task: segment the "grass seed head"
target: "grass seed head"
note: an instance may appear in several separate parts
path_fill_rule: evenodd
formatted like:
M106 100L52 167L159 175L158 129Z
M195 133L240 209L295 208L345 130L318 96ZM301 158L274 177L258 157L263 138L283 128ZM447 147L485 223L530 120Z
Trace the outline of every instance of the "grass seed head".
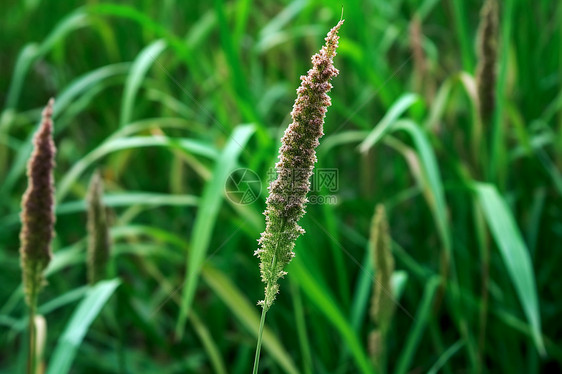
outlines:
M338 44L338 31L342 24L342 19L327 35L325 44L320 51L312 57L312 67L306 75L300 77L301 84L297 91L297 97L291 113L292 121L284 134L279 152L279 160L276 165L277 179L270 184L266 212L266 228L259 240L259 249L254 253L261 259L260 268L262 281L266 284L264 300L259 302L266 311L271 306L278 292L278 279L286 274L284 269L294 256L293 248L296 240L304 231L297 223L304 214L307 201L306 196L310 188L310 180L316 160L316 148L319 144L319 138L323 136L323 125L327 107L331 105L330 98L327 94L332 87L330 80L340 72L332 65Z
M90 182L87 199L88 205L88 277L90 284L95 284L96 282L105 278L106 274L110 251L110 241L106 211L103 201L103 182L99 172L96 171L92 177Z
M478 64L476 74L476 81L477 85L480 117L483 122L488 122L492 116L495 106L495 97L496 69L498 50L498 5L497 0L486 0L481 10L477 49L478 57Z
M392 289L391 280L394 269L394 260L390 250L390 240L388 224L384 207L379 204L376 208L375 215L372 223L370 239L371 243L371 248L375 270L375 280L371 311L372 317L378 327L383 333L387 331L394 311L394 301L392 295Z
M34 307L37 294L43 282L43 272L52 258L51 243L54 233L55 216L54 211L54 185L53 170L55 163L54 159L56 151L52 136L53 128L52 116L53 112L54 99L50 99L42 114L42 119L38 130L33 138L34 149L27 165L28 186L23 196L21 218L22 225L20 235L20 251L24 290L26 301L30 307Z

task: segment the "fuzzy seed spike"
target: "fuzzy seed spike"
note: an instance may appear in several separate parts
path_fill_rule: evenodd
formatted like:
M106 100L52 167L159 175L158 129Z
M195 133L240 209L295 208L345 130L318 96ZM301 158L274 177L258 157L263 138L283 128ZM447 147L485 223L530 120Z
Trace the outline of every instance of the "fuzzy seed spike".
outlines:
M54 100L51 98L42 113L42 120L33 140L34 149L27 165L28 186L23 196L21 218L22 225L20 235L20 252L24 291L27 304L34 309L37 295L43 282L43 271L49 263L52 257L51 248L51 242L54 235L54 225L55 221L54 208L54 185L53 170L55 165L54 161L56 150L52 137L53 129L53 123L52 119Z
M496 69L498 49L498 5L497 0L486 0L481 10L477 49L478 55L478 64L476 74L476 81L477 85L480 117L483 122L488 122L492 116L495 106L495 99Z
M100 280L105 278L110 248L110 240L106 213L106 209L102 201L104 188L102 179L100 174L97 170L93 175L90 182L87 199L88 205L88 265L88 277L90 284L94 284Z
M379 204L376 208L371 230L371 247L375 270L376 281L374 285L374 290L371 313L374 320L377 324L379 329L386 333L388 329L392 315L394 311L394 301L392 297L392 293L391 278L394 271L394 260L390 250L390 240L388 224L385 211L384 206Z
M294 256L293 248L296 240L304 231L297 223L304 214L307 201L306 196L310 188L310 180L316 160L315 150L319 143L319 138L323 136L323 126L327 107L331 105L330 97L326 94L333 88L329 81L340 72L332 65L338 44L338 31L345 20L340 20L336 26L330 30L325 39L325 45L311 59L313 67L309 70L307 75L300 76L301 84L297 91L297 97L291 113L292 121L284 134L279 152L279 160L276 165L277 179L270 184L266 212L266 228L259 240L259 249L254 253L261 259L260 268L262 281L266 284L264 300L259 303L266 311L270 308L279 290L278 279L286 274L284 269Z
M395 306L392 291L391 279L394 271L394 260L390 250L390 239L388 223L385 210L383 204L378 204L372 222L370 237L370 247L375 270L375 279L371 310L371 316L377 327L370 333L368 345L371 359L378 372L386 372L386 337L389 330Z

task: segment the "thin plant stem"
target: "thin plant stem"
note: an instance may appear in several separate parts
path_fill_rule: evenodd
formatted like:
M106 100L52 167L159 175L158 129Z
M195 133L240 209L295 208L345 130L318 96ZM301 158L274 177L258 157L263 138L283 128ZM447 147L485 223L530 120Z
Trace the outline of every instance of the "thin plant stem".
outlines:
M258 372L260 355L262 343L263 332L266 315L268 308L269 308L265 302L262 307L262 312L261 316L259 329L255 356L254 361L253 374L257 374ZM272 268L274 268L276 264L277 260L277 256L275 254L272 260ZM281 232L284 229L286 220L283 220L281 228ZM266 285L266 289L272 285L269 281ZM278 244L276 247L276 252L277 250Z
M258 372L260 356L261 349L262 343L262 339L264 326L267 310L264 305L262 309L262 311L259 329L255 356L254 360L253 373L253 374L257 374Z
M258 374L260 354L261 350L263 333L264 325L267 311L269 307L265 302L262 307L262 312L261 316L259 329L255 356L254 361L253 374ZM278 248L278 241L275 250L275 254L272 260L272 268L275 268L277 261L277 257L276 253ZM283 219L281 227L281 231L282 233L285 227L286 219ZM270 281L266 285L266 289L272 286Z
M27 374L35 374L36 370L36 338L35 327L36 301L36 296L32 294L31 303L29 310L29 318L28 322L29 336L29 352L27 364Z

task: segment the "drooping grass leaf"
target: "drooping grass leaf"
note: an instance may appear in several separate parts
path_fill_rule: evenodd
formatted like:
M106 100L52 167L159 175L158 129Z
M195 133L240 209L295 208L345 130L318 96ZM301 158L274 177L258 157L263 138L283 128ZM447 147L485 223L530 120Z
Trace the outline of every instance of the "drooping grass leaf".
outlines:
M163 136L155 136L151 137L133 137L112 139L105 142L79 160L61 180L57 189L57 200L60 201L65 197L69 189L76 180L81 174L85 170L96 161L108 154L116 151L135 148L152 147L161 147L178 149L190 153L192 153L211 158L216 157L216 152L214 148L199 141L191 139L175 138L171 138Z
M122 128L131 121L135 98L137 93L140 88L143 81L148 70L156 61L159 55L163 52L166 47L166 42L161 39L154 42L141 51L131 67L124 89L123 100L121 106L120 118L119 123L119 127Z
M432 210L437 228L445 250L451 255L451 237L450 224L447 217L447 211L443 185L437 161L435 155L428 138L418 125L411 121L403 120L395 122L393 130L404 130L411 136L421 161L427 182L428 191L431 197L427 200Z
M447 362L454 354L458 352L461 347L465 344L461 339L454 344L452 345L444 352L430 369L427 373L430 374L437 374L439 371Z
M120 207L136 205L149 206L163 206L167 205L172 206L196 206L199 199L197 196L189 195L177 195L153 193L141 192L127 192L129 193L109 194L104 195L103 200L105 206L112 207ZM86 210L86 200L79 200L60 204L57 208L57 214L65 214L78 212Z
M508 206L495 187L489 184L481 183L475 183L475 190L479 198L488 225L497 245L512 282L514 286L526 316L532 329L534 342L539 352L544 355L544 344L541 333L541 323L536 283L534 272L529 252Z
M419 100L418 96L416 94L408 93L398 99L387 112L385 115L369 134L367 137L359 146L360 152L366 152L385 135L396 120L410 107Z
M71 82L57 95L55 103L55 111L56 117L60 116L72 102L76 100L78 96L83 94L100 84L100 82L112 77L125 74L130 68L131 64L127 62L125 63L119 63L103 66L88 72L80 76ZM55 126L54 130L57 134L63 129L59 126Z

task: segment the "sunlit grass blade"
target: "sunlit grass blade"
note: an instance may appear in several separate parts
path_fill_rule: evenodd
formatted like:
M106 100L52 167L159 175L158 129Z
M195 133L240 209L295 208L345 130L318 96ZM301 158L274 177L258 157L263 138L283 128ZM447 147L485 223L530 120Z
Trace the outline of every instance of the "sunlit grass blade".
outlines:
M72 185L83 172L96 161L110 153L122 150L137 148L152 147L161 147L178 149L182 151L199 155L211 158L215 158L217 153L215 149L210 146L198 140L181 138L171 138L163 136L153 136L151 137L138 137L118 138L109 140L103 143L74 164L61 180L58 186L57 193L57 200L62 201Z
M461 339L454 344L452 345L444 352L430 369L427 373L430 374L437 374L439 371L447 362L454 354L458 352L461 347L465 344Z
M199 199L197 196L191 195L177 195L142 192L129 192L127 193L116 193L104 194L103 199L104 205L108 207L123 207L135 205L150 206L197 206ZM85 211L86 207L85 199L63 203L57 207L57 215L73 213Z
M123 97L120 114L119 127L121 128L131 121L135 99L147 72L156 61L159 55L163 52L166 47L166 44L164 40L157 40L149 45L141 51L135 60L131 68L125 84Z
M427 136L418 125L411 121L406 120L402 120L395 123L393 130L404 130L411 136L423 166L425 177L427 178L428 192L432 197L426 199L433 212L435 221L444 249L448 254L451 259L452 257L451 230L447 214L447 208L444 191L443 184L435 154Z
M207 252L218 213L222 203L226 179L236 166L238 157L255 130L254 125L241 125L235 129L230 139L217 160L212 179L207 183L201 199L197 216L192 232L191 248L187 260L185 285L183 290L181 308L176 327L176 335L182 338L186 320L191 308L198 281L200 270Z
M263 51L269 45L271 45L271 41L280 38L280 33L282 32L282 28L299 14L306 5L306 1L296 0L287 6L273 18L260 30L256 44L258 50Z
M367 150L383 138L385 134L395 131L400 130L406 131L411 137L415 146L423 168L422 178L422 182L426 195L426 199L433 213L434 218L443 247L451 260L452 254L450 224L447 215L447 211L444 190L438 164L433 150L427 136L417 124L409 120L398 120L387 123L382 127L379 124L371 134L360 146L362 150ZM382 130L375 132L377 128L382 128ZM349 138L354 141L354 136Z
M369 134L365 140L360 144L359 148L361 152L366 152L386 134L397 119L410 107L419 100L418 96L416 94L408 93L399 98L387 112L385 115Z
M86 296L78 306L74 312L64 332L59 339L56 347L49 361L47 374L65 374L69 372L75 357L88 329L103 307L119 285L120 281L116 279L103 281L90 288Z
M57 97L55 104L55 112L57 116L60 116L79 96L88 92L105 80L116 76L123 75L130 69L131 63L125 62L102 66L102 67L95 69L84 74L75 79L64 88ZM60 132L63 129L57 125L56 133Z
M544 354L544 344L541 333L541 322L535 276L530 256L528 250L515 221L506 203L494 186L482 183L475 183L475 190L480 200L485 217L491 232L495 240L507 270L533 332L533 339L539 353Z

